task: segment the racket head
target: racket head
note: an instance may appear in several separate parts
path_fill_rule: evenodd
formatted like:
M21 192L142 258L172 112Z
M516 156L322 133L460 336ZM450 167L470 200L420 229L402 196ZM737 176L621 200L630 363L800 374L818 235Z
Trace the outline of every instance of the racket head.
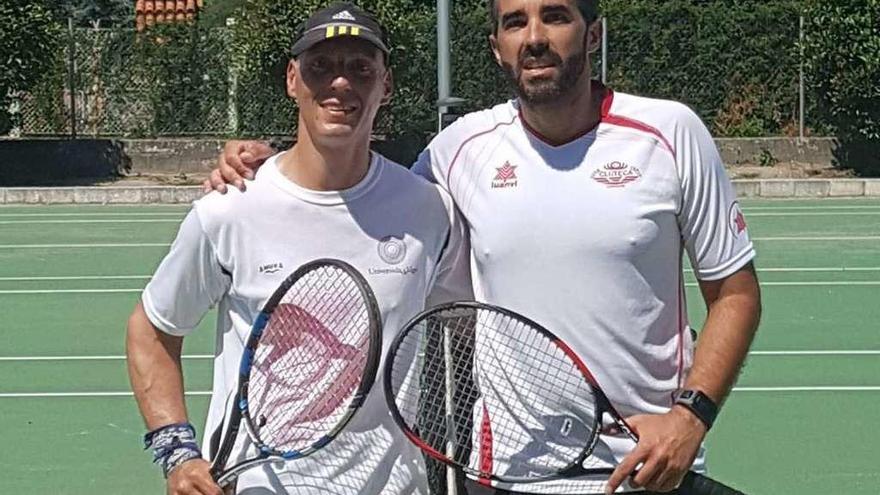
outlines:
M583 361L554 334L535 322L508 309L477 302L455 302L433 308L418 315L406 324L391 344L383 375L386 398L393 418L409 439L430 456L480 479L510 482L531 482L575 474L607 474L612 470L605 466L592 468L581 466L596 446L604 413L616 414Z
M231 423L213 470L221 486L230 483L233 476L250 467L274 459L289 460L307 456L324 447L339 434L365 400L375 380L381 355L381 315L373 293L363 276L351 265L337 259L319 259L301 266L284 280L264 305L254 322L242 355L233 418L240 418L258 456L223 471L240 426Z

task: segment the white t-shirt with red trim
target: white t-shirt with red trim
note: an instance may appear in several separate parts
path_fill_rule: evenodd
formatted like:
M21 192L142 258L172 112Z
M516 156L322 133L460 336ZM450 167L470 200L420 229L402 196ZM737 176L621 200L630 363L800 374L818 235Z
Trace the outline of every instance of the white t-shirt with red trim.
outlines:
M548 144L523 122L516 100L464 116L439 134L421 155L413 170L441 184L451 195L470 226L472 276L476 299L512 309L540 323L566 341L590 368L621 415L668 412L673 403L672 394L683 384L693 358L693 344L688 325L681 268L685 252L699 280L721 280L745 266L756 255L740 208L711 135L693 111L679 103L606 91L599 126L560 147ZM570 493L595 488L595 478L589 482L567 481L501 486L534 493ZM603 436L595 455L619 461L633 448L631 441ZM493 445L489 453L484 445L480 455L511 456L510 446ZM702 450L693 469L704 470Z

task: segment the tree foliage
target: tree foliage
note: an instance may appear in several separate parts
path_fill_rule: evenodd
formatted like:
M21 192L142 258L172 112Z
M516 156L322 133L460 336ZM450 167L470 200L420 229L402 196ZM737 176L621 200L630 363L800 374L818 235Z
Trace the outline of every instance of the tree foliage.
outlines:
M850 0L846 2L828 2L817 0L808 0L807 5L807 34L804 49L806 53L810 88L814 90L819 103L819 109L836 128L836 134L841 143L836 156L841 165L864 174L880 175L880 0Z
M0 134L6 133L14 124L14 116L8 113L13 93L25 90L34 85L53 62L52 55L58 50L60 26L45 3L41 1L0 0Z

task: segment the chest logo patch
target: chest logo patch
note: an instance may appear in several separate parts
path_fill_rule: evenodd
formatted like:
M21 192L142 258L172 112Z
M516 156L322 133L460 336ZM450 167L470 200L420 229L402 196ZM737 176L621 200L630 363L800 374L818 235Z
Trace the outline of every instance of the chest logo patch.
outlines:
M610 188L621 188L641 178L642 174L638 168L619 161L613 161L594 171L591 176L593 180Z
M503 166L496 168L497 173L492 181L491 187L494 189L501 188L517 187L518 183L518 179L516 173L517 166L513 166L507 160Z
M378 253L380 258L386 263L390 265L396 265L403 261L406 255L406 245L403 240L392 236L386 236L380 240L378 247Z
M278 272L284 268L283 263L279 262L275 263L271 263L262 265L258 268L260 274L273 274Z

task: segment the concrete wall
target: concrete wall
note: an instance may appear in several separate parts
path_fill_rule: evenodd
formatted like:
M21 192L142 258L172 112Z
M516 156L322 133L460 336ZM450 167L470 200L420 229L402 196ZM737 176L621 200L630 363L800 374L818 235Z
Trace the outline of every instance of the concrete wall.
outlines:
M797 138L716 138L716 142L724 162L726 165L761 164L761 156L767 154L777 161L782 162L796 162L830 166L834 161L833 151L838 146L835 138L812 138L806 139L801 143Z
M224 141L220 139L97 140L75 140L28 139L24 140L0 140L0 185L13 186L70 184L71 179L105 177L116 174L171 174L204 175L213 168ZM761 163L761 155L769 153L775 160L831 165L835 140L827 138L808 139L803 145L789 138L731 139L716 139L725 164ZM403 140L374 143L374 147L390 158L404 164L410 164L424 145L418 137Z

